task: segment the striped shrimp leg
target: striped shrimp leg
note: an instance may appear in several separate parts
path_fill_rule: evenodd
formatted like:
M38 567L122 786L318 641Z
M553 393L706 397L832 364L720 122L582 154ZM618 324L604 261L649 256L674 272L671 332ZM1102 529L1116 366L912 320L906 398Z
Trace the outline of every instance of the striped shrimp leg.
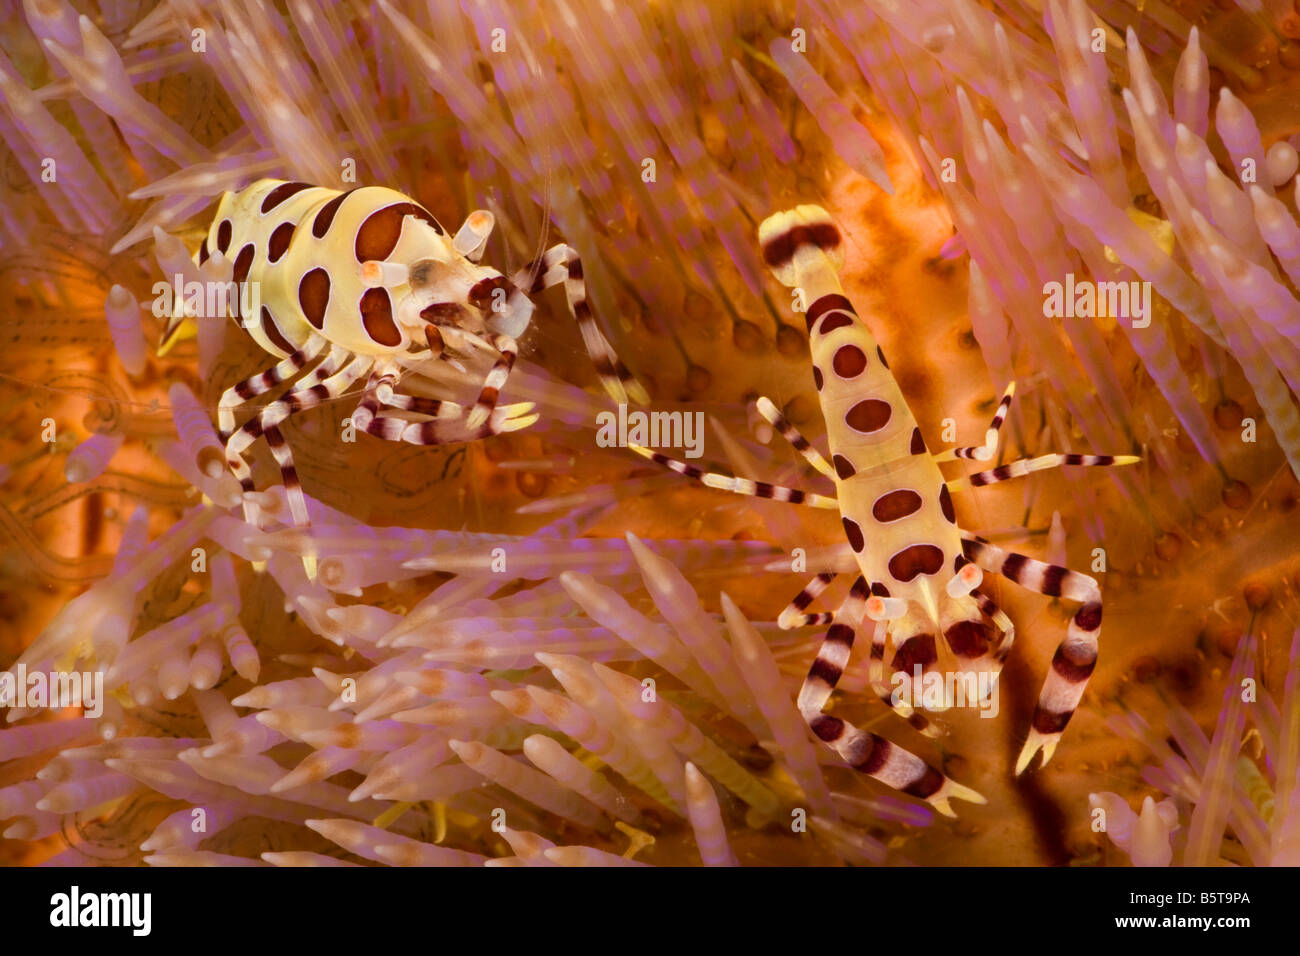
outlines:
M958 447L936 454L933 459L937 462L944 462L952 460L969 459L981 461L989 461L993 459L998 449L1001 428L1007 417L1015 390L1015 381L1008 384L987 430L983 445Z
M868 676L873 690L887 707L919 732L930 737L940 736L944 731L909 702L920 698L923 690L913 683L913 668L920 664L923 675L930 672L938 662L934 636L911 614L898 620L876 619L869 655ZM896 649L890 665L894 675L892 681L886 678L884 655L889 638ZM883 585L874 585L873 600L881 605ZM905 687L909 693L900 693Z
M649 395L620 359L598 326L588 303L582 263L578 255L571 247L562 243L551 247L537 260L517 272L513 277L513 284L532 294L563 282L569 308L577 324L585 346L605 390L617 403L624 404L630 399L641 406L649 403Z
M313 384L303 383L266 407L256 419L250 421L232 437L232 445L236 437L250 443L259 431L265 438L280 470L293 527L306 528L310 524L306 501L291 450L279 428L280 423L292 415L313 408L325 401L342 395L352 383L365 373L372 360L365 357L353 357L343 368ZM314 553L304 553L302 561L309 580L315 580L317 563ZM341 350L332 353L327 362L332 364L347 352Z
M778 626L783 629L789 629L805 626L830 624L834 616L829 613L820 613L812 614L804 613L813 601L824 592L837 575L833 572L822 572L809 582L781 613L778 618Z
M352 417L353 424L360 430L385 440L427 445L470 441L527 427L537 420L537 414L526 415L534 406L531 402L493 408L488 419L475 429L470 429L464 424L465 408L457 403L401 394L395 390L402 370L393 364L374 370ZM393 414L394 411L408 411L430 416L434 420L413 422Z
M223 442L227 441L235 430L234 409L295 376L314 361L325 349L329 343L321 336L314 334L305 344L271 368L256 374L226 389L219 400L218 413L219 436Z
M1085 690L1096 663L1102 608L1100 588L1092 577L999 548L972 534L963 531L963 542L967 557L988 572L999 574L1032 591L1082 603L1069 624L1066 637L1057 648L1038 699L1029 736L1017 760L1015 772L1021 775L1039 749L1043 752L1042 765L1049 761Z
M305 501L290 451L278 427L279 422L305 407L302 397L320 394L321 398L330 397L328 389L332 387L341 393L353 379L339 383L334 377L352 356L349 351L339 346L333 346L326 358L300 380L278 401L245 424L246 439L250 441L263 434L280 468L287 499L295 526L304 527L308 524ZM241 456L236 456L243 471L248 473L248 467ZM314 576L313 567L307 563L309 576Z
M349 354L346 350L335 348L327 359L309 376L279 399L266 407L258 418L258 422L280 469L293 524L297 527L306 527L309 522L304 494L297 475L292 453L279 428L280 423L292 415L311 409L326 401L339 397L365 372L370 363L370 359L354 357L344 367L343 362ZM314 578L313 567L308 566L309 576Z
M993 484L1032 473L1066 465L1100 467L1128 465L1140 461L1140 457L1131 455L1091 455L1067 453L1053 453L1034 458L1017 460L991 469L945 482L952 493Z
M408 423L404 420L381 412L382 401L380 397L380 390L391 391L399 380L400 370L394 366L381 369L376 369L371 373L359 402L351 417L352 423L356 428L384 440L397 441L401 439L402 432ZM439 409L444 405L440 402Z
M487 422L497 406L501 390L504 386L516 360L518 352L518 345L514 338L500 333L488 332L487 339L492 348L497 352L499 357L485 377L483 386L474 406L466 421L466 427L473 432Z
M956 783L915 755L875 734L860 730L841 718L822 712L849 660L855 634L854 622L861 622L870 592L867 582L859 576L827 633L799 693L798 708L816 736L839 754L850 766L903 793L925 800L946 816L956 816L948 801L960 799L984 804L986 799L975 791Z
M348 360L356 358L348 350L340 346L333 346L329 354L307 374L293 384L292 388L282 397L287 400L293 392L303 392L324 381L339 371ZM264 423L260 413L251 418L243 427L244 437L240 439L240 450L262 435ZM240 464L247 471L247 465ZM226 436L228 442L231 436Z
M986 594L977 588L972 592L971 597L975 600L980 611L992 621L995 627L997 636L989 649L989 655L996 665L1000 667L1008 655L1014 643L1015 635L1015 626L1009 616Z
M756 401L756 408L768 423L815 469L826 477L835 480L836 472L820 453L776 407L767 397L761 395Z
M491 329L486 334L486 340L463 330L456 330L455 335L481 347L489 348L497 352L498 358L485 377L483 386L475 404L467 419L467 428L472 431L478 429L490 419L516 360L519 346L513 336L521 334L529 322L534 306L523 291L495 270L489 270L492 274L473 285L466 294L466 303L487 315L491 315L504 327L509 329L509 334L498 329Z
M416 444L436 444L446 440L467 441L469 436L453 439L423 427L435 425L429 422L409 422L391 416L388 410L407 411L427 416L441 422L453 421L465 416L465 409L455 402L406 394L395 390L396 380L394 376L385 376L374 381L373 394L363 397L367 402L368 413L373 414L375 421L387 420L396 421L402 426L401 431L393 440L403 440ZM474 431L477 438L527 427L538 419L538 414L527 414L536 406L531 401L493 408L491 418Z
M343 368L316 381L316 374L263 408L260 413L231 434L227 442L227 454L233 467L236 459L260 436L274 428L291 415L319 404L326 399L339 397L372 364L373 359L362 356L354 356ZM321 368L322 373L336 367L340 358L349 355L343 349L331 353Z
M837 511L839 506L835 498L770 483L705 471L630 442L627 448L663 467L710 487L743 495L764 498Z
M314 335L302 348L297 350L270 369L235 384L223 393L218 406L219 439L225 444L226 461L243 492L243 509L245 520L256 527L261 523L260 509L248 495L255 490L250 466L243 458L242 451L262 433L260 416L253 416L241 430L235 428L234 409L297 375L317 360L328 344L324 338Z

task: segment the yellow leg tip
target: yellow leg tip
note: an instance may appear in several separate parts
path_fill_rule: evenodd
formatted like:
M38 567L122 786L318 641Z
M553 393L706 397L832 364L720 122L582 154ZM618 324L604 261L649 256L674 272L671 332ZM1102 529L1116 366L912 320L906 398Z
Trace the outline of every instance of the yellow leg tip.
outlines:
M1040 768L1046 765L1053 755L1059 740L1059 735L1048 736L1031 729L1029 738L1022 749L1016 763L1015 775L1020 776L1027 768L1041 748L1042 756Z
M983 795L950 779L946 779L940 790L926 800L941 814L954 819L957 815L948 801L957 799L979 805L987 804L987 800Z
M501 424L500 432L511 432L521 430L527 428L539 420L540 416L537 414L531 414L521 418L511 419Z

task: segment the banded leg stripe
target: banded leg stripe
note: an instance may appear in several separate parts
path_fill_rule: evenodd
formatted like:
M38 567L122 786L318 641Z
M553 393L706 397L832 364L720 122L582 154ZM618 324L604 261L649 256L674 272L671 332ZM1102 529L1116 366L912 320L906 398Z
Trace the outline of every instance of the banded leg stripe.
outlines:
M408 395L394 391L393 385L387 382L377 384L376 395L380 404L391 408L437 418L442 417L451 418L463 414L463 408L456 403L439 399Z
M984 443L979 446L966 446L954 448L934 456L935 462L941 462L960 459L987 461L992 460L996 454L999 443L1000 431L1009 411L1015 389L1015 381L1009 383L1002 397L986 432Z
M1006 613L986 594L978 588L970 594L976 601L981 612L993 622L997 636L989 649L989 655L1000 668L1015 643L1015 624Z
M260 528L260 509L247 494L254 490L251 471L242 454L256 437L265 434L273 455L281 469L292 519L296 526L306 526L308 522L305 501L290 451L278 427L279 423L296 412L313 407L328 398L340 395L369 367L371 359L355 358L342 369L327 376L324 381L292 390L283 397L264 408L261 413L229 437L226 446L227 461L245 493L243 504L246 519ZM348 353L331 354L317 371L321 371L341 360ZM314 565L305 558L309 576L314 576Z
M782 612L778 618L778 626L784 629L790 629L802 626L829 624L833 618L833 614L802 614L812 602L824 592L837 575L833 572L822 572L809 582Z
M1089 466L1111 466L1133 464L1141 459L1135 456L1085 455L1054 453L1030 459L1024 459L946 482L950 491L955 492L996 483L1025 475L1066 465Z
M1042 764L1049 761L1085 690L1096 663L1102 614L1101 593L1096 581L1089 576L1001 549L968 533L963 533L964 547L968 557L986 571L1001 574L1033 591L1081 602L1081 606L1070 621L1065 638L1058 647L1039 695L1028 739L1018 757L1015 773L1023 773L1040 748L1043 753Z
M823 709L849 661L855 634L854 624L861 621L870 592L867 582L860 575L854 582L849 593L834 616L834 621L825 635L799 693L797 703L800 710L806 717Z
M319 356L328 344L324 338L314 333L302 347L270 368L233 385L224 392L219 400L218 413L219 435L222 441L226 441L234 430L234 408L268 391L297 374Z
M836 473L832 467L819 452L776 407L767 397L763 396L757 399L756 406L759 412L810 465L826 477L836 481Z
M484 380L484 384L476 403L466 422L466 427L472 430L477 429L487 421L496 407L501 389L505 384L516 359L518 350L517 343L512 337L497 333L489 333L488 338L491 345L499 353L499 357L490 370Z
M597 324L588 303L582 263L577 253L562 242L550 248L537 260L515 273L513 283L534 293L563 282L569 309L577 324L585 346L605 390L617 403L624 404L630 400L641 405L649 404L649 395L619 358Z
M709 487L748 496L770 499L837 511L839 506L835 498L774 484L709 472L676 460L647 448L629 443L628 448L638 454L663 467L697 481Z
M799 709L815 735L839 754L849 765L886 785L909 795L925 800L946 816L955 816L949 800L962 799L977 803L987 802L980 794L953 781L915 755L875 734L860 730L846 720L821 712L847 664L855 633L852 622L861 622L870 591L865 579L859 577L836 615L836 623L831 626L800 691L798 702Z
M964 555L986 571L998 574L1037 593L1082 603L1100 601L1100 590L1097 581L1088 575L1002 549L975 535L962 531Z
M537 420L537 414L527 414L535 406L527 402L493 408L482 425L472 429L465 424L466 409L457 404L401 394L394 391L399 375L398 369L390 368L372 375L353 415L353 422L357 428L382 439L420 445L433 445L471 441L527 427ZM412 422L393 414L396 411L408 411L435 416L431 421Z

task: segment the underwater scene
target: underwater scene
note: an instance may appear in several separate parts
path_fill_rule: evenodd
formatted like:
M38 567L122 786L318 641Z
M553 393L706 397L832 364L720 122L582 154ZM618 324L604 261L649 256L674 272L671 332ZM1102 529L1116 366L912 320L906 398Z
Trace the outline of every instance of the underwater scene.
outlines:
M1256 867L1300 864L1300 2L1285 0L5 0L0 36L0 862L47 867L744 866Z

